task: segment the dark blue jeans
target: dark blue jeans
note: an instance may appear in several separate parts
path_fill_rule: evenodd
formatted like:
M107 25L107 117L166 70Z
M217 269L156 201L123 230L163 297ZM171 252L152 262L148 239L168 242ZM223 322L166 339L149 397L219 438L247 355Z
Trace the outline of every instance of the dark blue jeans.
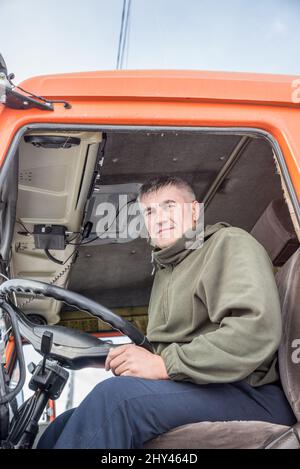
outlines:
M177 382L170 380L149 380L141 378L116 376L98 383L77 408L59 415L43 434L38 444L37 448L100 448L115 449L142 448L145 442L175 427L186 424L203 421L255 420L287 425L295 424L296 420L280 385L270 384L255 388L243 381L227 384L215 384L199 385L188 382Z

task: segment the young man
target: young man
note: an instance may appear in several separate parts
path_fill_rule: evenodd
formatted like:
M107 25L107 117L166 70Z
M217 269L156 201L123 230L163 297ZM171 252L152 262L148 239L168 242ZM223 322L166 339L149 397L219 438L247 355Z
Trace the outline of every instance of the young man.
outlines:
M150 299L147 335L153 346L155 354L135 345L129 344L115 348L107 355L106 370L111 369L115 376L99 383L78 407L59 416L43 435L39 443L38 448L142 448L145 442L177 426L200 421L254 420L292 425L296 420L281 388L276 365L276 353L281 339L281 317L279 300L271 263L263 247L245 231L221 222L201 228L200 206L190 185L178 178L163 176L145 183L141 188L139 197L149 238L153 248L153 259L157 269Z

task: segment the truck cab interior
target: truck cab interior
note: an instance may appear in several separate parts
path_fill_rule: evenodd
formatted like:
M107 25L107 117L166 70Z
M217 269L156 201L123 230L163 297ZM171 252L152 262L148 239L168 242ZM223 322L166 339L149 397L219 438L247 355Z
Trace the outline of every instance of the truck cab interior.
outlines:
M1 246L3 273L12 278L37 280L69 289L105 306L137 327L145 335L147 331L147 311L153 280L153 266L151 262L151 248L146 238L139 235L143 229L141 215L139 230L125 231L132 220L136 222L137 208L136 199L139 186L150 178L164 174L180 176L191 184L199 201L204 203L204 225L223 221L247 230L265 247L272 261L281 298L285 329L279 355L280 373L284 389L298 421L300 417L300 372L289 356L297 344L295 340L300 337L300 275L299 226L295 212L295 202L284 174L284 162L268 138L262 133L244 129L150 128L73 128L53 126L38 128L22 134L5 183L1 189L5 205L0 226L1 240L8 239ZM148 443L147 448L188 448L257 447L299 445L299 429L259 422L203 422L173 429ZM41 325L58 325L86 332L100 338L112 336L119 333L111 325L90 314L82 308L76 308L57 299L16 291L17 305L33 323ZM108 203L115 207L114 219L106 219L102 233L99 227L104 214L98 207Z

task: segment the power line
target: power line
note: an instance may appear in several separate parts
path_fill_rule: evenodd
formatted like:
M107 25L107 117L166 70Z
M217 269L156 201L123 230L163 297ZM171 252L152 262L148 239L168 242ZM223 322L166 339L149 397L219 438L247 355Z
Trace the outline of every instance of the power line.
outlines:
M116 68L118 69L122 69L123 67L124 58L128 36L128 32L129 28L128 29L130 14L131 4L131 0L123 0L123 4L121 20L121 25L120 29L118 49L117 60Z
M126 58L124 53L125 61L125 68L128 68L128 58L130 46L130 37L131 21L132 15L130 14L128 9L128 18L126 28ZM131 14L131 9L130 12ZM130 1L131 3L131 0ZM131 8L131 5L130 6Z

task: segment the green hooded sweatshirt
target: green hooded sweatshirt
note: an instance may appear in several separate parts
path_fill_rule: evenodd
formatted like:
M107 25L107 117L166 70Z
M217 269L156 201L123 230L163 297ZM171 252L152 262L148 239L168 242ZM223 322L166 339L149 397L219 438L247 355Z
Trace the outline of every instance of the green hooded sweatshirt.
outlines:
M278 292L273 273L272 264L264 248L246 231L223 222L213 225L207 225L203 233L198 226L194 233L194 239L190 239L193 230L189 230L171 246L161 249L154 247L153 252L153 260L156 265L156 271L148 311L147 337L153 345L155 353L163 357L170 380L189 381L199 384L235 382L244 379L253 387L277 381L279 377L277 369L277 351L281 337L281 312Z

